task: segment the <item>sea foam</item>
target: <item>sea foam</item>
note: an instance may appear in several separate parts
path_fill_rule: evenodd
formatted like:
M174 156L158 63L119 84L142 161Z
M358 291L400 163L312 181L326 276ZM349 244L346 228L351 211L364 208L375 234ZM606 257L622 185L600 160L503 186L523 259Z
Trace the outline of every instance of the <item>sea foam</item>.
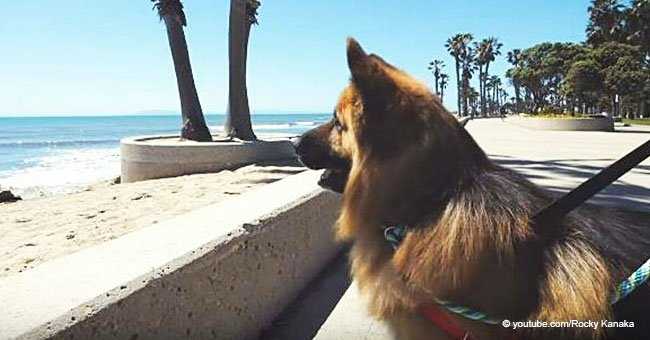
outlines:
M102 180L110 179L119 176L120 168L119 148L109 149L63 150L41 158L24 160L27 166L21 169L7 172L0 176L0 184L2 188L9 189L13 192L26 198L81 191L90 184Z

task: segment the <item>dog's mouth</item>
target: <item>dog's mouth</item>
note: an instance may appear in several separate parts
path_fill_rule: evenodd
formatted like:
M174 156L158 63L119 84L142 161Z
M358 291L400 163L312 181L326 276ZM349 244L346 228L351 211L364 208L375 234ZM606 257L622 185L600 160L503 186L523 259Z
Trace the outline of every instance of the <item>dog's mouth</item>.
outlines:
M343 193L346 185L351 167L351 160L341 156L334 152L328 142L327 138L319 137L318 132L324 127L323 126L311 130L305 133L298 139L294 143L297 155L302 164L311 169L318 170L326 169L317 184L324 188L339 193Z
M349 173L349 169L331 168L333 169L326 169L321 176L319 180L317 184L326 189L339 193L343 193L348 179Z

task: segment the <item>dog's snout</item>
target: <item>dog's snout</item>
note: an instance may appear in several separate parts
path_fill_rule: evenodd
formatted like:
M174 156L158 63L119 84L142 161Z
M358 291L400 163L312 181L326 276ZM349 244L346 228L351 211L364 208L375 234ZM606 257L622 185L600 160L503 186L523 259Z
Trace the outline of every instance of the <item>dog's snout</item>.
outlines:
M304 156L308 153L312 152L315 144L317 144L313 135L315 134L315 128L304 133L293 141L293 145L298 156Z
M301 149L302 149L301 145L303 144L303 136L297 136L292 142L294 148L297 154L300 154Z
M328 153L324 144L320 139L316 137L316 130L314 129L308 131L293 141L293 145L296 153L302 163L309 168L318 169L326 167L327 163Z

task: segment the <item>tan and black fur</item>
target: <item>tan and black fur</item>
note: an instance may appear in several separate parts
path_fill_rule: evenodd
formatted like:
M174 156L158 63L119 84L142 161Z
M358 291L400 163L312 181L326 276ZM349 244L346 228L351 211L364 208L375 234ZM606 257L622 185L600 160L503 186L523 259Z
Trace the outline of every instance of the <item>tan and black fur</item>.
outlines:
M350 83L341 95L331 121L302 135L296 149L305 165L317 169L327 169L320 181L321 185L343 193L344 201L336 229L339 239L352 241L351 261L352 275L368 299L370 313L389 323L397 339L445 339L444 335L418 314L418 306L432 302L432 297L454 301L500 319L557 321L572 320L636 320L636 328L607 332L601 328L537 329L514 333L499 326L490 326L453 317L464 328L480 339L525 338L628 338L640 335L647 339L650 325L650 295L646 286L612 308L608 302L613 288L650 256L650 228L614 212L603 212L584 207L575 210L558 225L544 226L544 231L531 227L530 217L553 199L548 194L517 173L494 164L466 131L423 84L373 54L367 55L355 40L349 39L347 49L348 64L352 75ZM390 248L383 236L382 225L406 224L413 227L395 252Z

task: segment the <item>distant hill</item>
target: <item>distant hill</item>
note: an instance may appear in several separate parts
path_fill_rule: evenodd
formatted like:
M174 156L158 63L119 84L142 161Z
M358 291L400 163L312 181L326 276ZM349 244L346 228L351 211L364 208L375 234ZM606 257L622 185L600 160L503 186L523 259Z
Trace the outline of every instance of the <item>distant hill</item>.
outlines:
M176 111L172 110L144 110L146 111L141 111L134 113L134 115L143 116L160 116L175 115L179 115L180 113Z

